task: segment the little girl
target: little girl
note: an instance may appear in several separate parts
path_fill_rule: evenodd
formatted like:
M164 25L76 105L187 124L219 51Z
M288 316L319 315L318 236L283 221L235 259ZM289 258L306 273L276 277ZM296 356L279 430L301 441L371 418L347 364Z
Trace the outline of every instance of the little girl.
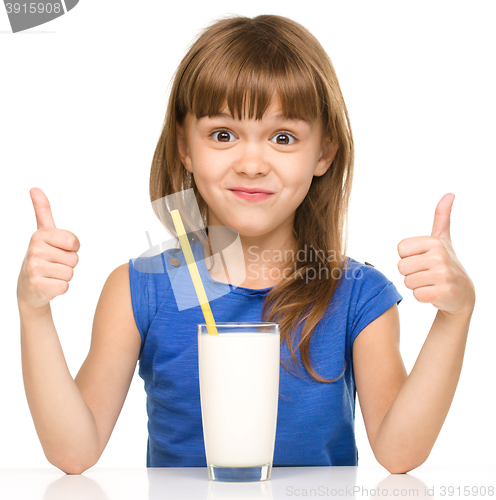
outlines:
M399 319L397 307L403 297L381 271L346 256L344 229L353 176L354 145L346 108L331 60L319 43L302 25L281 16L264 15L253 18L235 16L215 22L200 35L179 65L173 84L164 125L153 159L150 178L151 202L192 188L204 227L227 226L239 233L245 264L243 283L224 292L230 280L218 258L207 268L204 259L212 248L201 238L190 237L202 278L216 322L279 322L281 330L281 368L274 466L351 466L359 464L354 431L355 401L357 392L369 440L378 462L392 473L405 473L425 462L444 422L458 382L475 296L473 284L453 252L449 235L449 216L454 195L446 194L437 206L432 236L409 238L398 244L399 269L418 301L433 304L439 311L412 372L407 375L399 350ZM48 200L40 189L30 191L38 223L20 272L17 294L21 320L22 365L26 392L36 429L49 462L69 474L80 473L97 463L107 444L123 404L137 363L147 391L148 435L147 467L206 466L202 429L198 377L197 324L205 322L200 306L179 308L171 283L175 273L185 262L181 251L173 248L151 258L153 268L163 272L143 272L134 259L116 268L106 281L96 310L90 352L74 381L68 371L51 315L50 300L66 291L78 259L79 241L73 233L55 227ZM157 213L172 234L175 227Z

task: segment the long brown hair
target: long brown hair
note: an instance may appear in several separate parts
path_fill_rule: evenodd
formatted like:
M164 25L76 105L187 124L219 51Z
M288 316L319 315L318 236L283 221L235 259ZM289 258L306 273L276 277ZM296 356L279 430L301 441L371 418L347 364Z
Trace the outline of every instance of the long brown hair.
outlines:
M204 225L208 228L208 207L198 191L194 178L183 166L179 158L176 125L182 125L188 111L197 117L217 115L226 103L233 116L261 119L269 105L275 92L280 100L283 112L287 117L322 121L325 138L338 141L339 148L330 167L324 175L313 178L309 191L295 214L293 231L300 250L313 250L312 259L293 259L292 275L275 285L266 297L262 313L263 321L280 322L281 340L286 342L293 360L297 360L295 353L299 347L302 361L309 374L319 382L333 382L319 376L310 365L310 337L330 303L344 270L347 240L345 225L353 177L354 145L347 111L331 60L315 37L294 20L274 15L261 15L256 17L232 16L218 20L205 29L191 46L176 71L170 94L164 125L154 154L150 176L150 197L152 201L190 188L194 190ZM299 343L295 345L294 334L303 324ZM175 234L174 227L168 227L170 233Z

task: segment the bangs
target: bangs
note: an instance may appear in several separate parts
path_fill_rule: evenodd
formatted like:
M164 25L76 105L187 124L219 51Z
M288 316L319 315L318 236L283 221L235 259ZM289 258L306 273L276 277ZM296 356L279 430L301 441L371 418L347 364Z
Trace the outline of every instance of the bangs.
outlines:
M233 117L260 120L274 99L278 97L281 103L282 111L286 118L308 120L323 119L326 112L323 85L317 75L317 71L308 64L301 46L296 47L289 39L282 40L277 37L266 36L262 33L246 31L244 33L223 37L220 42L196 53L192 59L181 80L176 107L178 119L181 123L188 111L197 117L218 115L226 105Z

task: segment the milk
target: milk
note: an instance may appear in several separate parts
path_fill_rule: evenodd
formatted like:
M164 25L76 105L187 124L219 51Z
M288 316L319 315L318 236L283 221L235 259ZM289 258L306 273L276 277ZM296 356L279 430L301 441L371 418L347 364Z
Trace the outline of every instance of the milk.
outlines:
M207 464L224 467L247 467L272 464L276 427L279 380L280 338L278 334L240 332L215 335L199 334L199 366L203 428L207 460Z

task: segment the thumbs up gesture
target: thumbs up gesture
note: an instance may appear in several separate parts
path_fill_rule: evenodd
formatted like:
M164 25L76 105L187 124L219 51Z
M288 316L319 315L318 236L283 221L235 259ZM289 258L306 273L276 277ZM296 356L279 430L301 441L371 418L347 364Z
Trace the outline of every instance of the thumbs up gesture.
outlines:
M436 208L431 236L425 236L413 237L402 240L398 245L398 252L401 259L398 264L399 272L405 276L404 282L406 287L413 290L413 295L419 302L430 303L439 310L445 313L454 315L472 312L475 304L475 289L472 281L456 256L450 238L450 215L455 195L447 192L439 202Z
M69 231L56 228L48 199L42 190L34 187L30 192L37 223L37 230L32 236L21 269L18 280L17 293L18 304L20 308L29 308L39 310L45 310L52 299L67 292L69 283L73 276L73 270L78 262L77 250L81 247L78 238Z

